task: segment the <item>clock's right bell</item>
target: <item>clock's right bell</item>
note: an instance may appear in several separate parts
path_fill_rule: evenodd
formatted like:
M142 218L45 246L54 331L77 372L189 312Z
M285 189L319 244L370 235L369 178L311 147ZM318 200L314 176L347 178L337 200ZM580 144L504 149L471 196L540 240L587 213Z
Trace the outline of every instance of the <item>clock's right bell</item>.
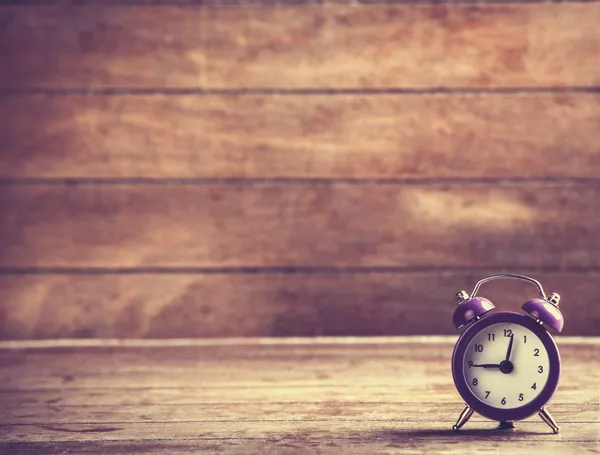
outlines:
M522 307L523 310L537 320L556 330L559 334L562 330L564 325L564 319L558 307L560 296L554 292L546 300L539 298L529 299Z

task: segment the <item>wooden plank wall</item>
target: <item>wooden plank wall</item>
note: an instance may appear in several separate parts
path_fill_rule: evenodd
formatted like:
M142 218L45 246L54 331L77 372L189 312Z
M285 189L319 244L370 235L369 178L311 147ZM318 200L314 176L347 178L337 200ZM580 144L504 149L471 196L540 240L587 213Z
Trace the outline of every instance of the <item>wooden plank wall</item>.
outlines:
M321 3L256 1L247 3L181 2L29 2L25 5L2 3L0 13L0 338L352 335L453 333L454 294L487 274L508 271L531 274L562 295L567 334L600 336L600 2L330 2ZM523 285L493 283L486 292L502 308L516 310L535 290Z

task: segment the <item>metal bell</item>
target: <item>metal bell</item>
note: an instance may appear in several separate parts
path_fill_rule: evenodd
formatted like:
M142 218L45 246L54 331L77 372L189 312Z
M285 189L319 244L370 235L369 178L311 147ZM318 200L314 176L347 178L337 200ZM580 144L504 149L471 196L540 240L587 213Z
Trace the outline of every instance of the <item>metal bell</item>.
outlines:
M491 301L482 297L474 297L460 303L453 316L453 322L456 328L458 329L482 316L495 308L495 307ZM466 293L464 295L462 290L457 296L459 298L464 297Z
M539 298L528 300L522 307L522 309L536 319L554 329L559 333L562 331L564 324L564 319L558 307L558 303L560 299L559 295L554 293L549 296L547 300Z

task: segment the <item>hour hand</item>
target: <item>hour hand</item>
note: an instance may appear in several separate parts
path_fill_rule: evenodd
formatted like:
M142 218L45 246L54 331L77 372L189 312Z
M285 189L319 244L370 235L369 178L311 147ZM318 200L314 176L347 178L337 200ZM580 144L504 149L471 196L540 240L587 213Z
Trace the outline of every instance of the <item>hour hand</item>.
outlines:
M477 364L473 364L472 367L492 368L498 368L501 366L498 364L481 364L475 365Z

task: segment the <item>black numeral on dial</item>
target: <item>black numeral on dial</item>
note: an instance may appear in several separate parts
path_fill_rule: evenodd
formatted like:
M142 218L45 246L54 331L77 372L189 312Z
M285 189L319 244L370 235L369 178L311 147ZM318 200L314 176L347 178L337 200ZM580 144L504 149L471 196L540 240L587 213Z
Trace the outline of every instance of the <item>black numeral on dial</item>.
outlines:
M520 394L519 395L518 400L521 401L525 400L524 399L524 395L522 393Z
M538 373L543 373L543 366L540 365L538 368Z
M511 337L513 334L511 329L504 329L504 337Z
M501 403L502 405L506 405L506 399L504 396L503 399L502 398Z
M483 350L483 345L477 344L474 345L475 352L482 352Z
M495 341L495 334L493 333L488 333L488 341Z
M476 386L478 385L478 381L477 378L474 378L472 382L473 385Z
M485 398L487 399L489 396L491 392L489 391L485 391L486 395Z
M535 349L534 350L534 356L539 356L539 349L537 348Z
M537 388L536 383L534 383L531 387L531 389L536 390Z

